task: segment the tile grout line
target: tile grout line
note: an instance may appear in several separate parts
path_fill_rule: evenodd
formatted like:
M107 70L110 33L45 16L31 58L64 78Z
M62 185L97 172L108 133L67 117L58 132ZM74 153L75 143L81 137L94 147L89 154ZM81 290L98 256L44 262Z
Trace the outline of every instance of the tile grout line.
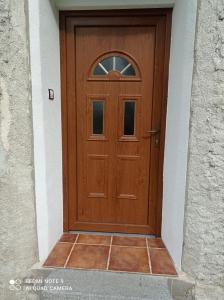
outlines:
M78 245L94 246L101 246L108 247L111 245L109 244L103 244L97 243L99 244L87 243L75 243Z
M117 247L121 247L125 248L128 247L140 249L144 249L148 247L146 246L140 246L126 245L117 245L115 244L112 246Z
M105 244L98 244L88 243L84 243L76 242L77 245L83 245L98 246L107 246L107 247L111 245ZM147 246L141 246L125 245L115 245L117 244L113 245L113 246L118 247L127 247L138 248L142 249L143 248L147 248ZM167 250L164 246L163 248L161 247L149 247L153 249L151 250ZM71 242L62 242L58 241L58 243L65 244L74 244Z
M64 267L65 269L69 260L73 250L75 246L79 236L79 234L77 234L77 236L73 245L67 258L64 265Z
M73 242L63 242L59 240L58 243L63 244L74 244L74 240Z
M147 251L148 257L148 263L150 272L152 275L152 269L151 260L149 248L148 239L146 238Z
M108 255L107 268L106 268L108 271L109 267L110 259L112 246L113 236L111 236L110 247Z
M163 247L164 248L155 247L151 247L152 249L159 250L166 250L167 252L167 249Z
M106 244L95 244L91 243L93 244L87 243L77 243L79 242L75 243L78 245L82 245L95 246L107 246L107 247L111 245L109 244L110 245ZM122 247L126 248L127 247L138 248L143 249L147 247L145 246L140 246L124 245L114 245L112 246L118 247Z

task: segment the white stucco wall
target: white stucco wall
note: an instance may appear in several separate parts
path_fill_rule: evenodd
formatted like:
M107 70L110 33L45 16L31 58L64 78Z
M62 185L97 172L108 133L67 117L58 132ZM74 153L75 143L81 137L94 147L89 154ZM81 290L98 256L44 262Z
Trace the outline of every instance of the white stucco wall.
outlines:
M60 77L59 25L58 12L53 2L46 0L29 0L30 45L31 61L32 91L33 119L34 141L35 179L36 200L37 222L37 227L40 261L45 258L63 231L63 209L62 186L62 166L61 117ZM48 99L48 88L54 89L55 95L55 99L52 101Z
M183 243L184 209L185 205L186 178L187 168L189 129L190 107L193 68L194 50L197 5L197 1L193 0L176 0L175 7L173 12L172 29L172 34L171 51L169 73L168 101L167 116L165 150L164 169L164 182L163 205L162 232L162 237L174 261L177 268L181 269L181 262Z
M29 0L30 6L30 34L32 77L34 141L35 169L37 223L40 260L44 259L55 242L63 231L62 221L62 175L61 160L62 150L61 146L60 71L58 14L54 7L49 0ZM171 53L169 80L169 87L167 121L164 172L164 188L162 234L165 243L178 269L180 269L182 252L185 196L189 123L191 87L193 66L193 57L196 14L196 0L176 0L173 15ZM112 0L105 1L97 0L92 1L70 0L54 0L60 9L95 9L120 8L167 7L174 6L174 0L128 0L124 1ZM55 99L52 103L48 98L48 88L53 88L55 92Z

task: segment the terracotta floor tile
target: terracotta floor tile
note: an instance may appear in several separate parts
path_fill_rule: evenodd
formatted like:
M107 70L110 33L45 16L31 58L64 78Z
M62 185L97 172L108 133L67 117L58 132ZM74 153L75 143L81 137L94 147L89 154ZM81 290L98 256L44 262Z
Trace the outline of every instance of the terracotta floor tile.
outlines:
M155 249L151 248L150 250L149 248L150 254L152 270L152 273L155 274L175 275L177 275L177 274L172 261L166 249Z
M109 252L110 247L109 246L95 245L86 245L76 244L73 251L67 264L67 267L72 268L96 269L106 269Z
M109 247L111 240L111 236L95 235L84 235L80 234L78 238L77 243L79 243L91 245L108 245Z
M165 248L165 246L161 238L148 238L148 243L149 247L154 248Z
M113 238L112 245L129 246L142 247L146 247L146 240L145 238L141 238L127 237L114 236Z
M64 265L69 254L73 245L70 243L57 243L49 255L43 266L48 267L48 266L55 267L64 267Z
M107 266L111 239L111 236L81 234L76 241L77 234L64 233L61 238L49 255L43 266L46 267L64 267L66 261L69 257L69 260L66 267L70 268L93 269L102 269L106 270ZM149 266L147 249L146 246L146 239L142 238L136 238L124 236L114 236L110 255L109 266L109 270L114 271L145 273L151 274ZM152 269L152 274L163 275L177 275L174 265L165 246L160 238L147 238L148 242ZM71 251L75 241L76 243L72 252Z
M78 234L74 234L64 233L60 239L59 242L67 242L74 243L76 239L77 235Z
M134 272L148 273L150 272L149 268L148 259L147 249L145 248L126 247L112 246L109 265L109 270L119 271Z

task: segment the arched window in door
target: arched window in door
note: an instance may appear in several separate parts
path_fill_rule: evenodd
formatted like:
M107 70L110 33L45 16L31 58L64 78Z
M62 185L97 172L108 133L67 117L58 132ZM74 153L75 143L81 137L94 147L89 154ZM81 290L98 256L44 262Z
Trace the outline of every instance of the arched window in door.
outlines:
M136 63L135 63L133 59L122 53L115 53L117 52L113 53L106 54L97 59L92 68L91 69L90 79L93 80L140 80L140 73Z

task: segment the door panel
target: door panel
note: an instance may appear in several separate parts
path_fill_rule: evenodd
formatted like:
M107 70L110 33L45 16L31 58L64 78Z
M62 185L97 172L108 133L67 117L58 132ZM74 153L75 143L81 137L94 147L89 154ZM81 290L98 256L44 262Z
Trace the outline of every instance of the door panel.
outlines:
M67 23L67 31L66 35L68 79L71 98L68 104L68 128L67 153L69 162L68 175L69 221L69 229L76 230L88 230L111 231L156 234L157 200L158 170L160 156L160 145L159 136L155 137L148 132L156 125L160 128L162 113L161 109L162 99L155 96L156 79L163 69L158 59L164 62L165 30L166 18L158 18L154 24L147 18L146 22L140 26L119 25L113 26L104 25L98 26L75 26L77 18L68 18Z

